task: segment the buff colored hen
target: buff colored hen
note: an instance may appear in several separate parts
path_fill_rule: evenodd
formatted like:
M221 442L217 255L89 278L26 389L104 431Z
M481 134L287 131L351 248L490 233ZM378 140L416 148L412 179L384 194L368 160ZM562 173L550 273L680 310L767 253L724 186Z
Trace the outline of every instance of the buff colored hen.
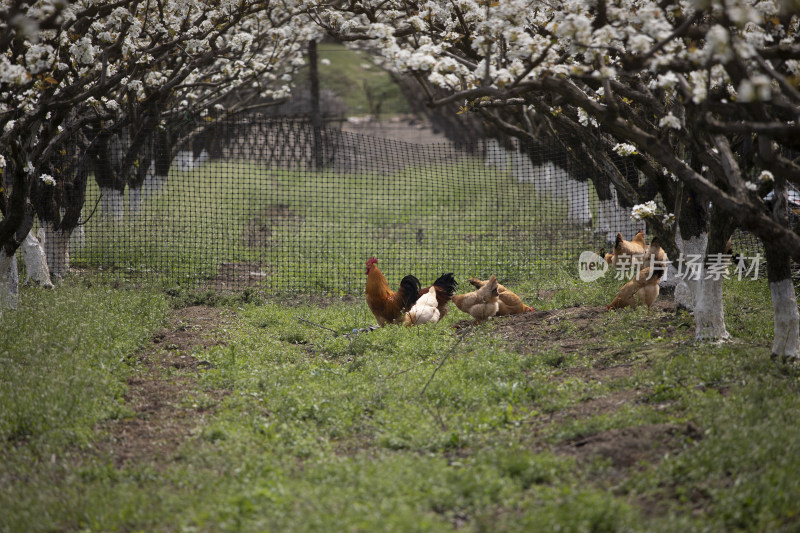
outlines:
M497 286L498 290L498 307L497 316L504 316L534 311L535 309L524 304L519 296L498 282ZM477 288L484 286L490 280L479 280L475 278L470 278L468 282Z
M649 310L659 295L659 282L664 272L663 268L659 268L653 267L651 276L649 267L639 271L636 277L627 282L620 290L607 309L621 309L627 307L635 308L638 304L644 303Z
M452 301L458 309L472 316L476 322L481 322L497 314L499 307L498 282L493 274L484 285L475 291L469 293L453 296Z

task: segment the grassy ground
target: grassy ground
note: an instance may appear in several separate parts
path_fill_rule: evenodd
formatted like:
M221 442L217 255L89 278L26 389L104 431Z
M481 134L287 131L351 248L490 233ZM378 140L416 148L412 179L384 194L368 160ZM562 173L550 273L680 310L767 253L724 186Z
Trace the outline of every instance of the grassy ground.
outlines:
M331 43L322 43L317 47L320 60L319 69L320 85L321 89L328 89L339 95L347 106L347 116L369 115L382 116L391 116L409 112L409 106L401 92L388 73L375 65L372 58L367 54L349 50L342 45Z
M235 297L184 291L163 293L71 279L55 291L23 290L21 311L3 314L0 336L0 531L600 531L795 531L799 528L800 452L798 369L769 360L771 321L767 285L750 281L726 283L726 319L734 340L720 345L694 343L692 316L675 313L667 296L652 310L604 311L619 283L609 278L587 285L566 277L552 279L550 288L523 284L510 286L538 311L472 326L455 307L438 325L357 331L375 322L360 296L254 299L250 293Z
M237 284L259 290L288 290L342 294L361 290L365 261L375 255L392 285L411 272L428 284L444 272L452 271L486 279L493 272L499 279L519 281L554 275L560 268L575 272L580 251L601 248L601 237L587 229L568 226L566 201L538 195L533 184L518 182L512 175L484 165L482 158L448 152L444 161L413 167L398 163L397 168L381 173L354 173L282 171L239 160L210 162L191 172L172 171L166 187L148 200L144 211L136 216L127 212L123 222L108 223L98 213L85 224L86 245L70 254L75 268L102 269L134 279L164 276L174 285L205 283L212 286ZM86 204L94 206L100 191L90 179ZM385 148L398 148L387 141Z

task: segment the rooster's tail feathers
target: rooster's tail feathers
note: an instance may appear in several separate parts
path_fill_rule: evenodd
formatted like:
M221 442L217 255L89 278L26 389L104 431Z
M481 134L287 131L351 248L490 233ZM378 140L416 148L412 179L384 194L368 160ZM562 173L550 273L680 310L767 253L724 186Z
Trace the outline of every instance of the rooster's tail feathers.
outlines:
M453 273L447 273L442 275L434 281L433 285L445 291L448 296L452 296L455 291L456 291L458 284L454 277Z
M407 309L411 307L415 303L419 296L419 292L421 288L421 282L413 275L407 275L400 281L400 290L402 291L403 303L404 308Z

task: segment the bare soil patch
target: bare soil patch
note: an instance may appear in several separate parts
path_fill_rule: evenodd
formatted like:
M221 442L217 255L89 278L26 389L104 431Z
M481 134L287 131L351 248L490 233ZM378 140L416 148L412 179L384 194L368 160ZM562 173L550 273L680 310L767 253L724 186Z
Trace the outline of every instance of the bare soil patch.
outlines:
M616 469L630 469L640 465L658 463L667 452L681 448L689 440L695 441L702 438L701 431L692 424L681 425L673 424L653 424L651 425L635 426L610 430L566 441L556 446L559 452L576 457L579 462L592 460L598 457L608 460L611 466Z
M244 288L249 288L256 287L268 279L273 273L271 269L264 263L248 262L250 263L221 263L219 273L212 279L208 281L207 288L216 291L235 291Z
M142 369L128 379L128 391L124 398L126 406L131 410L131 416L104 422L99 429L106 435L98 444L101 449L107 451L118 467L141 462L163 463L174 459L178 449L214 410L216 406L228 393L223 390L203 390L197 382L197 374L210 363L190 354L226 343L222 329L232 317L229 311L205 306L194 306L175 311L166 327L154 334L149 346L135 356Z
M288 206L280 204L270 206L254 216L249 222L245 235L245 242L248 247L255 248L260 248L273 245L272 238L274 232L281 229L285 229L296 233L305 218L291 210Z

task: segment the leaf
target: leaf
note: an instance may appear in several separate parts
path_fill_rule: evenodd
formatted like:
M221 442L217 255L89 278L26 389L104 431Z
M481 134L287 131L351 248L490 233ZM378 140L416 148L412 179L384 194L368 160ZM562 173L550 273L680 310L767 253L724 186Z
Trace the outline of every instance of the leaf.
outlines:
M59 83L60 82L51 76L47 76L49 77L44 78L44 81L54 85L58 85Z

